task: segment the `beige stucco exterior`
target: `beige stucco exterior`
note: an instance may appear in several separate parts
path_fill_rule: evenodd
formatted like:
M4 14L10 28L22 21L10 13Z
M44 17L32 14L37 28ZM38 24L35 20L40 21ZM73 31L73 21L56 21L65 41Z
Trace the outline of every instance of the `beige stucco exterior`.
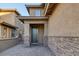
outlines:
M3 22L3 21L13 25L14 26L16 26L16 17L17 15L15 13L11 12L6 12L8 13L3 12L4 14L5 15L0 15L1 22Z
M49 16L46 27L45 28L49 29L46 31L44 30L46 34L43 34L47 36L46 38L48 40L44 42L47 43L44 45L46 45L50 48L51 52L52 52L56 55L66 55L64 56L68 55L67 56L75 55L79 55L78 51L79 53L79 19L78 21L79 17L78 14L79 16L79 4L78 3L72 4L74 3L67 3L63 4L65 3L62 3L58 4L47 4L47 7L46 5L43 12L46 12L42 15L45 16ZM30 11L32 15L33 17L34 15L34 10L30 10ZM28 22L27 20L25 23ZM29 28L29 25L27 25L28 27ZM37 21L33 22L36 23L36 22ZM26 32L29 33L29 32L30 31ZM29 23L31 23L30 21ZM29 30L31 29L27 29Z
M0 52L6 49L19 43L22 39L21 37L23 33L23 24L16 16L20 15L18 14L20 13L17 13L15 9L0 9ZM19 33L21 35L19 38Z
M79 36L79 27L78 20L79 22L78 18L79 19L78 15L79 13L78 9L79 11L78 7L79 9L79 4L59 4L56 9L49 18L48 25L49 23L48 28L49 26L48 30L49 29L48 33L49 31L48 35L51 36ZM52 31L52 29L53 29L53 30Z
M32 29L31 25L36 25L40 25L39 27L38 26L39 35L38 39L39 43L43 43L43 46L48 46L46 47L50 48L51 52L55 54L56 55L65 55L63 56L69 55L67 56L75 55L79 55L79 3L74 3L76 4L70 3L62 3L58 4L48 4L43 8L36 7L34 6L29 9L29 12L30 16L20 16L16 17L17 15L19 15L14 12L1 12L0 15L0 23L4 21L5 22L14 26L18 27L18 28L16 33L20 34L18 33L22 34L22 38L23 36L22 40L24 41L24 45L28 47L30 46L31 42L31 29ZM35 10L37 10L40 9L41 11L41 15L39 16L35 16ZM2 25L0 25L0 37L2 37ZM8 31L9 33L12 28L6 27L8 28ZM15 41L12 41L13 44L14 42L18 40L14 40ZM8 33L6 34L10 36L10 34ZM11 41L8 41L10 42L11 42ZM42 26L43 25L45 25L43 26ZM41 24L40 26L41 23L42 25Z
M58 4L58 5L54 11L53 11L52 15L50 15L48 23L48 46L55 54L56 55L79 55L77 52L79 52L78 49L79 51L79 46L77 45L79 45L78 41L79 43L78 39L79 40L78 36L79 38L79 15L78 17L79 13L79 4L75 4L71 3L67 4L68 3L64 4Z
M17 27L18 29L17 28L17 33L16 34L18 35L20 33L23 34L23 24L16 16L19 14L16 14L14 10L8 10L8 12L6 8L6 10L4 9L3 8L1 12L0 10L0 23L3 22L5 22L12 25L13 26ZM7 29L8 33L7 34L8 36L6 37L10 36L9 38L11 38L11 33L12 30L8 28ZM1 32L3 32L2 30ZM20 31L21 32L19 32L19 31ZM9 32L10 32L10 33L9 34Z

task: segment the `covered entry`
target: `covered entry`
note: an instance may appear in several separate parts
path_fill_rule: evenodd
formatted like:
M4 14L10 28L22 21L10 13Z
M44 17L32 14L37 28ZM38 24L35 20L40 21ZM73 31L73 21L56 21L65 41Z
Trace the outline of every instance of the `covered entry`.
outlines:
M23 34L24 45L28 47L29 46L31 46L31 44L46 45L47 45L47 37L48 23L48 17L40 16L20 16L18 17L24 24L24 36Z
M31 45L43 45L44 32L44 24L30 24L30 31L31 29L30 33L31 37L30 35L31 39L31 43L30 41Z

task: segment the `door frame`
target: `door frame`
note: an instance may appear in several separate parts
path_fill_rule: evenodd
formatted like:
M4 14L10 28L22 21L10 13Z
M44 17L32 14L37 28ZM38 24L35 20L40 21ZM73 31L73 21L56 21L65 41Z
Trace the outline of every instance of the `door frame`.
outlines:
M32 45L32 44L38 44L39 45L38 39L37 39L37 43L32 43L32 29L34 25L35 25L35 27L37 27L37 28L40 29L38 28L39 27L39 25L42 26L42 25L44 26L44 24L30 24L30 43ZM44 29L43 30L44 30ZM44 31L43 32L44 32Z

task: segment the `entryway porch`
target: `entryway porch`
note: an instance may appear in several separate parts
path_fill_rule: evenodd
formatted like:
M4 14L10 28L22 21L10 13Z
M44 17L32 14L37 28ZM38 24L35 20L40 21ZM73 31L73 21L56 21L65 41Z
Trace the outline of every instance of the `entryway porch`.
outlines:
M26 47L25 48L23 44L19 44L6 50L0 53L0 56L51 56L51 51L46 47L40 46L36 46Z

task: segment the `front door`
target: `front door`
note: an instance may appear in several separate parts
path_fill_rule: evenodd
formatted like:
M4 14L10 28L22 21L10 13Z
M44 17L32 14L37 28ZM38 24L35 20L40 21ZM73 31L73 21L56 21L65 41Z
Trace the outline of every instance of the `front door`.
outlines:
M42 24L32 24L30 25L31 33L30 31L31 37L31 44L34 45L42 45L43 44L44 32L44 25Z
M33 44L37 44L38 42L37 37L38 39L38 28L36 27L32 27L31 32L31 43Z

